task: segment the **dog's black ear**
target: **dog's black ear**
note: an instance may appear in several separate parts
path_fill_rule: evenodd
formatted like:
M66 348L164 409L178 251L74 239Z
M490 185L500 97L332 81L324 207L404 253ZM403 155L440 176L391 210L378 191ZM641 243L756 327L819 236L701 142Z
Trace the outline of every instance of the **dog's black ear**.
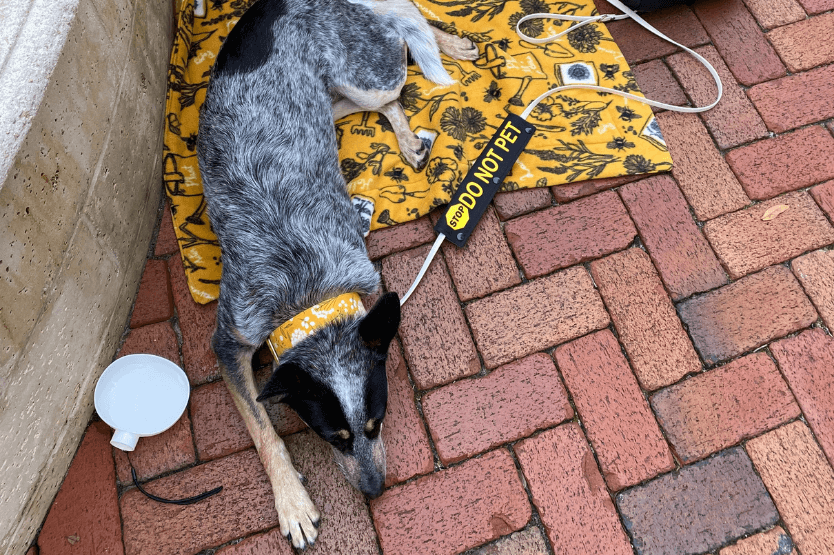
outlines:
M387 352L390 343L397 331L400 321L400 304L397 292L387 293L381 297L360 323L359 332L361 339L368 348L383 354Z
M304 387L306 375L300 367L294 363L286 363L278 366L267 381L263 389L256 399L259 402L273 397L278 396L282 399L287 396L292 392L297 392Z

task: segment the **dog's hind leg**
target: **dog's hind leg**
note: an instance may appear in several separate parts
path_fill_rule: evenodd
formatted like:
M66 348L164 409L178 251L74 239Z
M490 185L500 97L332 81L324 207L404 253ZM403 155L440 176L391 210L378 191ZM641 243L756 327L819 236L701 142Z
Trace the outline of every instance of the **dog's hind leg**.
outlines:
M397 139L401 153L408 163L417 170L421 170L426 164L429 157L432 144L426 139L422 139L413 132L401 104L398 99L391 102L380 107L379 111L387 118L393 129Z
M217 356L222 376L253 440L273 489L281 533L289 538L293 546L302 549L314 543L318 535L317 527L320 521L320 515L300 480L300 476L293 466L288 450L276 432L263 405L256 401L257 393L251 366L251 359L256 347L247 344L233 329L218 327L212 339L212 345Z
M397 139L402 156L414 169L421 170L427 162L430 153L431 145L429 141L422 139L411 130L408 120L398 99L391 100L381 105L374 105L373 100L378 96L372 91L349 90L350 97L345 97L333 103L333 118L337 120L349 114L364 111L377 111L381 113L387 118L393 129ZM361 106L352 99L356 96L360 97ZM382 100L389 100L390 96L381 95ZM339 91L344 93L345 89Z
M477 45L469 39L459 37L445 32L435 27L431 27L432 32L439 47L442 52L454 59L471 61L479 58L479 53Z

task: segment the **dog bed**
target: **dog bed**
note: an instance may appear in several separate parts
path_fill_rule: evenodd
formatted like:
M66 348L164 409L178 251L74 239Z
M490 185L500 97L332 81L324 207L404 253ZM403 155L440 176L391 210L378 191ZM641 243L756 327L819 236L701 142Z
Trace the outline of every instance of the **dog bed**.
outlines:
M341 169L357 209L364 213L372 230L415 219L448 202L457 185L508 112L520 114L531 100L552 87L571 84L592 84L640 94L634 76L605 26L598 22L577 28L555 42L539 45L522 42L514 29L519 19L528 14L546 12L580 16L596 14L592 0L560 1L528 0L415 0L430 23L445 31L471 39L479 45L480 57L472 63L442 58L456 84L442 88L422 78L416 65L410 66L400 100L415 132L433 142L430 158L422 171L415 171L399 156L396 139L386 119L378 113L353 114L335 123L340 152ZM174 224L192 296L200 304L218 298L221 269L220 248L209 224L196 155L199 110L215 57L231 28L254 0L180 0L177 29L170 63L164 144L164 180L171 203ZM529 116L538 131L504 183L502 190L562 185L583 180L669 171L672 161L650 106L614 95L576 89L546 98ZM537 19L522 23L522 30L531 37L545 37L567 29L567 22Z

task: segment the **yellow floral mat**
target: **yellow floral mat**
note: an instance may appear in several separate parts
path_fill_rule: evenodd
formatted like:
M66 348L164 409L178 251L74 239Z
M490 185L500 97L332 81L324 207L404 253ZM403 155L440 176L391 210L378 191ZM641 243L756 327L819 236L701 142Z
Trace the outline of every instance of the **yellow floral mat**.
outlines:
M335 123L343 172L354 200L372 212L371 230L415 219L445 203L508 111L519 115L527 104L549 88L573 83L594 84L640 94L633 74L603 23L587 24L544 46L521 41L515 32L516 22L526 14L544 12L580 15L596 14L592 0L562 1L530 0L414 0L430 22L445 31L476 41L481 55L474 63L443 58L444 65L458 83L444 88L423 79L417 66L409 66L409 77L400 99L414 131L435 141L430 158L422 172L416 172L400 157L396 139L386 119L378 113L353 114ZM206 303L218 297L221 267L219 245L209 225L196 156L198 116L215 56L232 27L254 0L181 0L176 38L171 57L164 149L164 181L171 200L174 224L192 295L198 303ZM546 98L529 116L539 130L504 183L503 190L559 185L576 181L669 170L672 162L650 107L615 95L576 89ZM549 36L567 28L565 22L538 19L522 23L522 30L531 37Z

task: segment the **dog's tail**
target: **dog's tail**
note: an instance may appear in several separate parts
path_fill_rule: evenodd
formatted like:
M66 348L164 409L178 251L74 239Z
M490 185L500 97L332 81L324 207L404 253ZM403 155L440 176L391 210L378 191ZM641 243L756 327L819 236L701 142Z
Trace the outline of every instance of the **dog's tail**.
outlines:
M439 48L428 24L423 20L421 25L410 19L406 19L402 28L402 36L408 47L411 57L418 65L427 79L437 84L447 86L455 82L444 67L440 58Z

